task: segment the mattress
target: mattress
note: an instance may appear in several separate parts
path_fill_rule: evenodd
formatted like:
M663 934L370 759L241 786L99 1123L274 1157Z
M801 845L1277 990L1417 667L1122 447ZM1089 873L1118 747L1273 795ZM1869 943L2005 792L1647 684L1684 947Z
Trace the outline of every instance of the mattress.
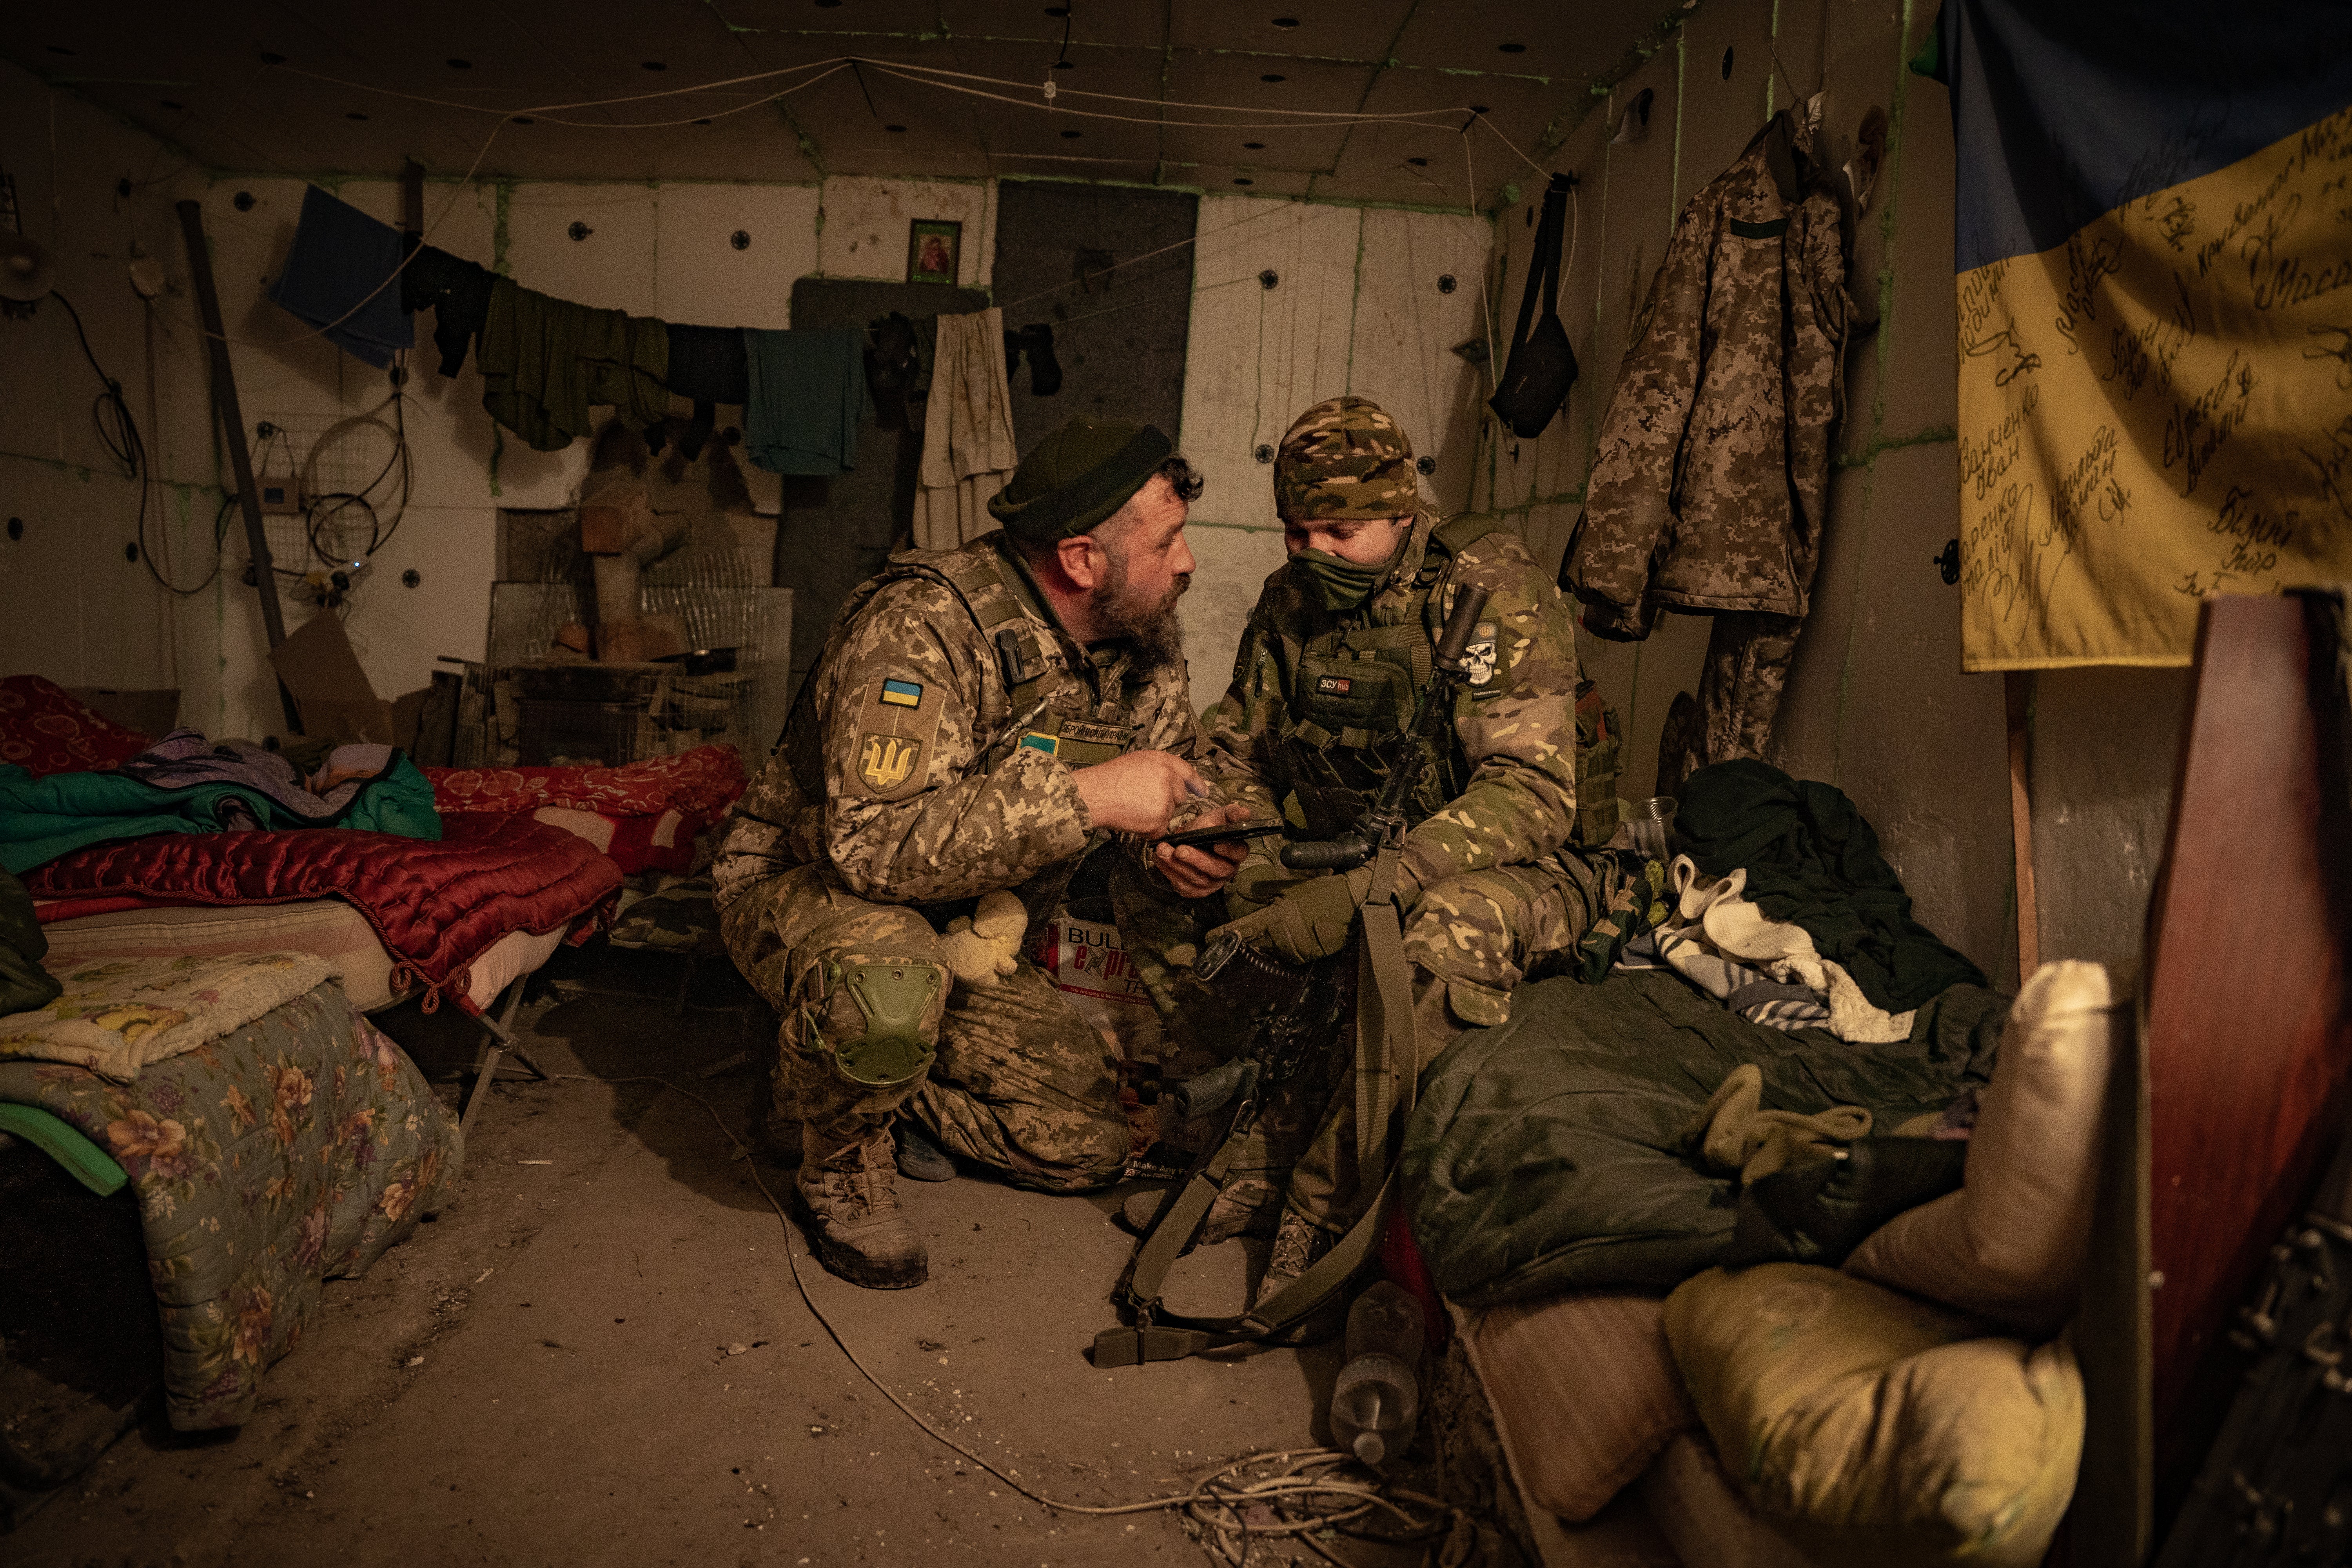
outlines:
M395 1044L360 1016L337 985L323 984L204 1047L151 1063L126 1085L76 1067L27 1059L0 1063L0 1100L48 1110L101 1147L122 1167L134 1190L163 1331L165 1408L173 1428L185 1431L239 1426L257 1412L263 1371L293 1347L320 1306L325 1279L356 1278L454 1192L463 1152L463 1132Z
M572 833L525 817L478 813L445 814L441 840L427 841L343 829L154 835L78 849L28 873L23 880L36 900L138 900L141 905L243 908L341 901L354 907L396 960L392 989L400 989L404 970L423 983L428 1008L438 999L471 1001L474 987L468 966L510 932L572 932L583 941L606 915L623 879L615 864ZM60 924L63 917L121 912L120 905L76 902L47 910L45 924Z
M415 974L383 945L364 913L336 898L280 904L237 906L151 906L54 919L64 900L45 900L36 911L51 915L43 924L51 965L77 963L100 957L210 956L273 950L314 953L337 966L346 996L358 1010L369 1013L394 1005L423 988ZM482 1013L514 977L537 970L566 938L561 929L542 934L516 931L500 937L467 962L467 984L461 1005Z

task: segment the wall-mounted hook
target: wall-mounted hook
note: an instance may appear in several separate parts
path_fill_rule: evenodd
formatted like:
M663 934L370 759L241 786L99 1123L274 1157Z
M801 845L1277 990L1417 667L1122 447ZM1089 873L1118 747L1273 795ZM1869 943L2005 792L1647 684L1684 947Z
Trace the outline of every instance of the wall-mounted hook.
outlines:
M1931 558L1931 563L1937 566L1942 582L1948 585L1957 584L1959 579L1961 568L1959 540L1954 537L1940 553Z

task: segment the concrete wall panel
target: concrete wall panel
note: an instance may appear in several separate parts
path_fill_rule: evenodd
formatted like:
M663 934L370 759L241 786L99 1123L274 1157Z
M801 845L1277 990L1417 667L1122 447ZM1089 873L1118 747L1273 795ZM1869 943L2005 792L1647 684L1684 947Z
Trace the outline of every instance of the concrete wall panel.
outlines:
M789 327L791 289L794 279L818 269L818 193L814 187L666 184L653 194L658 236L654 314L667 321L780 329ZM734 248L730 237L740 230L751 242L741 250Z

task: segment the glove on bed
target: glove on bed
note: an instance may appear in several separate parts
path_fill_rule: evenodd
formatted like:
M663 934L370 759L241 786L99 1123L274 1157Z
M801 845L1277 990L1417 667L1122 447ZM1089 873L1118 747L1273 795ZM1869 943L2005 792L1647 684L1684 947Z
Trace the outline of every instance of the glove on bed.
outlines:
M998 889L982 896L974 917L958 917L940 940L940 953L960 982L969 986L990 988L1013 972L1028 917L1023 902L1010 891Z
M1790 1165L1832 1158L1833 1145L1848 1143L1869 1135L1874 1123L1872 1111L1858 1106L1837 1106L1813 1116L1761 1109L1762 1074L1757 1066L1745 1063L1732 1071L1685 1131L1685 1143L1699 1150L1707 1166L1723 1171L1738 1171L1744 1186Z

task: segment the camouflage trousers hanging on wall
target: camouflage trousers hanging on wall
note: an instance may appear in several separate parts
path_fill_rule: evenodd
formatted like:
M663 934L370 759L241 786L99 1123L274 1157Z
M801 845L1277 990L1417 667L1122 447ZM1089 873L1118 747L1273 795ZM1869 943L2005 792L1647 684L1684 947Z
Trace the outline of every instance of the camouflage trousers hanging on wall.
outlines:
M782 1016L773 1082L774 1116L802 1124L806 1158L817 1158L869 1135L903 1108L952 1155L1001 1171L1017 1184L1055 1192L1081 1192L1116 1182L1124 1168L1130 1140L1118 1100L1116 1063L1103 1037L1072 1010L1048 978L1024 957L1013 973L984 988L958 984L924 1021L937 1052L925 1076L885 1089L853 1083L835 1071L830 1048L863 1033L866 1018L838 983L827 984L843 965L882 956L940 963L935 931L916 910L858 900L824 865L805 865L743 889L721 915L722 934L738 966Z
M1533 968L1574 967L1577 943L1596 921L1632 897L1630 879L1613 858L1587 859L1563 849L1532 864L1494 868L1446 879L1423 890L1403 922L1405 952L1413 968L1415 1072L1426 1068L1464 1028L1498 1025L1509 1017L1512 992ZM1349 1090L1354 1046L1352 1020L1344 1016L1324 1058L1269 1106L1241 1151L1235 1168L1268 1195L1279 1187L1286 1206L1330 1230L1344 1232L1365 1199L1355 1188L1354 1095ZM1187 903L1123 870L1112 879L1114 903L1128 952L1174 1037L1211 1066L1248 1036L1247 1024L1227 1017L1210 986L1191 977L1185 947L1196 952L1209 929L1248 910L1240 894ZM1255 879L1254 890L1271 897L1280 879ZM1356 963L1352 945L1340 963Z
M1656 794L1672 795L1696 767L1741 758L1762 759L1787 685L1803 618L1759 612L1728 612L1714 616L1697 696L1677 694L1661 734Z

